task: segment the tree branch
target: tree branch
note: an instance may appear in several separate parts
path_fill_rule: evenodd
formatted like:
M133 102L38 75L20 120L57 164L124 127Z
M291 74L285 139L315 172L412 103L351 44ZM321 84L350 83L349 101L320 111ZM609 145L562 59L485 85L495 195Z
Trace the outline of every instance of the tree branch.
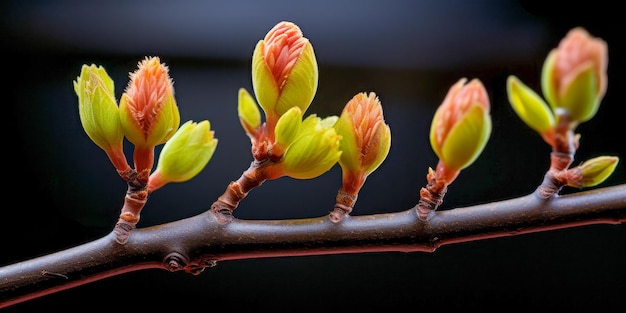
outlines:
M210 210L196 216L170 223L133 230L126 245L117 243L113 232L97 240L72 248L0 268L0 308L121 274L146 269L182 270L196 275L220 261L256 258L374 252L433 252L442 245L595 224L618 224L626 221L626 184L560 196L555 196L547 200L540 198L538 191L522 197L472 206L431 212L424 221L419 218L415 208L396 213L355 216L346 216L341 223L332 223L328 216L313 218L281 220L243 220L234 218L227 224L220 223L214 211Z

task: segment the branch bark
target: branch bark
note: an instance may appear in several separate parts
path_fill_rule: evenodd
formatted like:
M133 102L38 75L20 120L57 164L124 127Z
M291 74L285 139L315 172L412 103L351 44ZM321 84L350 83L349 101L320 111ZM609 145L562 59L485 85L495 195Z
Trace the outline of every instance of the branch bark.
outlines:
M626 184L541 199L538 191L522 197L472 206L431 212L425 220L419 219L416 208L394 213L345 217L341 223L333 223L328 216L314 218L279 220L244 220L233 218L225 225L212 209L184 220L133 230L126 244L118 244L113 232L97 240L72 248L0 268L0 308L5 307L113 276L145 269L183 270L196 275L221 261L256 258L375 252L433 252L442 245L595 224L618 224L626 221Z

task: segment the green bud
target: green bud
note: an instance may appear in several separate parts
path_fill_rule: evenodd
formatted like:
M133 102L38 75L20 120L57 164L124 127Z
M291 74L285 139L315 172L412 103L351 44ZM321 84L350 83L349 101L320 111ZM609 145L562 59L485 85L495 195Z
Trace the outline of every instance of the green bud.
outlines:
M580 167L582 171L582 180L580 186L583 187L592 187L597 185L601 183L607 179L614 171L618 163L619 157L601 156L589 160L583 163Z
M103 149L118 172L122 173L130 169L123 151L123 142L124 134L119 115L119 109L114 96L114 83L103 68L104 67L93 65L88 66L83 64L80 75L73 83L74 89L78 97L79 107L79 115L82 126L90 139L98 146Z
M79 114L81 123L85 131L91 140L97 145L104 150L110 150L112 146L116 146L121 145L124 135L120 123L118 107L114 95L114 83L103 68L92 64L91 66L83 65L81 71L80 75L73 83L74 89L78 97L79 103Z
M298 136L300 131L300 127L302 123L302 111L297 107L293 107L280 117L276 125L275 131L276 141L272 150L272 154L278 156L282 155L284 151Z
M165 184L171 182L183 182L188 180L195 176L204 168L211 158L215 150L218 140L214 138L214 132L210 130L210 125L209 121L205 120L198 123L190 121L183 124L173 136L164 145L159 158L156 171L151 176L149 182L149 189L154 190L159 188Z
M252 137L261 124L261 115L260 111L256 102L250 93L244 88L240 88L238 95L238 113L241 125L248 135Z
M550 108L540 96L522 82L517 77L510 75L507 80L507 89L509 102L516 113L527 125L540 134L545 137L548 133L552 132L555 125L555 121L554 116Z
M341 138L336 132L333 126L337 120L337 116L333 116L323 119L318 118L316 115L311 115L302 122L299 134L295 140L290 144L281 160L267 169L267 175L268 179L274 179L283 176L287 176L298 179L307 179L314 178L328 171L339 160L341 153L339 146L339 142Z

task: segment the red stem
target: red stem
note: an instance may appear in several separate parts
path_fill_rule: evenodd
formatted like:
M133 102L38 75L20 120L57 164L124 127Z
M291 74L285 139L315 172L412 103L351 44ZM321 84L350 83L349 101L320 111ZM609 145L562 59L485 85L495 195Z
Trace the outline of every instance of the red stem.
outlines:
M252 189L261 185L266 179L263 170L269 161L260 162L255 160L251 164L249 168L242 174L238 180L230 183L223 194L211 205L211 210L219 216L221 223L227 223L232 217L232 212L236 209L238 205L247 195Z

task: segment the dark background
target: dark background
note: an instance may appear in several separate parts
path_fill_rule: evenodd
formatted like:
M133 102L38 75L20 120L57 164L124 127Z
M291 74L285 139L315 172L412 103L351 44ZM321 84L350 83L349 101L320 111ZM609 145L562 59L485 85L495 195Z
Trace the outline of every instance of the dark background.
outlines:
M271 1L126 1L101 3L84 1L5 1L2 7L2 65L3 146L4 206L0 221L0 265L6 265L78 245L107 235L116 221L126 188L101 150L91 142L81 127L72 83L83 64L102 64L114 80L118 99L126 85L129 73L144 56L158 56L170 67L182 121L208 119L220 143L207 167L190 182L168 185L151 195L138 227L161 224L202 213L250 165L250 144L237 119L237 88L244 87L251 91L250 62L255 44L281 19L295 22L314 46L320 69L318 92L308 112L322 116L338 115L346 102L359 91L376 91L383 104L385 117L392 130L392 146L387 160L367 180L352 215L403 211L415 205L429 166L434 167L437 161L427 139L431 118L450 86L462 77L482 79L490 95L494 125L492 136L482 156L450 186L442 210L527 195L537 187L548 167L550 148L514 114L505 95L506 77L513 73L538 92L540 71L545 56L573 26L581 26L609 43L608 91L596 117L576 129L583 136L574 164L602 154L622 157L616 171L601 187L626 183L623 100L619 94L624 83L623 17L613 17L619 7L606 1L552 3L552 7L529 1ZM5 308L5 312L55 311L64 309L141 310L194 307L198 310L324 311L344 309L364 311L485 310L542 310L613 312L622 308L626 279L626 228L622 225L598 225L443 246L433 253L386 253L257 259L224 262L198 276L150 269L114 277ZM341 174L338 166L314 180L277 179L253 190L234 213L241 219L278 219L322 216L332 209Z

